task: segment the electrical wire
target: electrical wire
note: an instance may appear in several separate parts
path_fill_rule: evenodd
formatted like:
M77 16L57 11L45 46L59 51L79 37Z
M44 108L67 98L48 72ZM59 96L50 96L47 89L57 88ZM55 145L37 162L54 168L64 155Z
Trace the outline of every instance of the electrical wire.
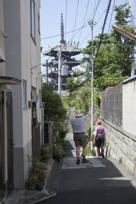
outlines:
M69 34L73 32L78 31L83 28L88 26L88 24L85 25L80 27L74 30L69 31L66 33L64 34ZM42 38L41 39L41 40L45 40L50 38L59 37L61 35L59 34L55 35Z
M77 2L76 13L75 18L73 30L75 30L77 17L78 12L79 0L77 0ZM74 33L74 31L71 39L71 43L73 41Z
M101 14L97 21L97 25L98 25L100 21L101 21L103 16L106 12L106 10L104 10Z
M96 7L94 11L93 20L94 21L95 16L99 6L101 0L98 0L97 6Z
M96 7L91 15L93 15L93 21L94 19L96 14L101 1L102 0L98 0ZM88 0L86 9L84 18L83 25L85 24L85 20L87 13L87 12L89 5L89 0ZM80 32L78 40L79 43L80 41L81 35L84 27L83 27ZM85 39L90 35L86 35L88 36L82 40L85 41ZM81 44L80 42L79 44Z
M89 36L91 36L91 30L88 35L87 34L79 44L80 46L86 41Z
M88 37L91 36L91 32L90 31L88 35L85 36L87 37L85 37L80 41L79 46L81 46L85 41L85 39L86 41ZM98 20L97 21L97 25L98 25L103 15L105 14L106 10L104 10L101 14ZM95 31L96 34L99 30L98 28L97 31Z
M96 7L91 15L93 15L93 22L95 17L95 16L97 12L99 5L101 1L102 0L98 0ZM90 34L89 34L82 40L82 44L86 39L87 38L88 38ZM80 38L78 41L79 43ZM81 32L83 30L82 28ZM88 3L87 6L88 8ZM86 17L86 16L85 15L85 17ZM90 19L89 18L89 20L90 20ZM84 19L84 21L85 21L85 20ZM80 44L81 44L81 43L80 42Z
M97 53L96 51L96 56L97 56L102 42L103 36L104 31L107 19L110 8L112 0L109 0L106 13L103 25L102 29L101 36L98 46Z
M114 10L115 6L115 0L114 0L112 9L111 16L109 24L108 34L110 31L111 23Z
M89 0L88 0L86 8L83 22L83 26L84 26L87 13L87 11L89 7ZM78 39L78 43L79 42L82 34L83 29L83 27L80 31Z

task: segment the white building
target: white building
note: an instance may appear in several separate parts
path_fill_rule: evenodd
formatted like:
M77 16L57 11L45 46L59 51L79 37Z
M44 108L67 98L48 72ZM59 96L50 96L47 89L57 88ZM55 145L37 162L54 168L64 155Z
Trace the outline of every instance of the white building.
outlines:
M25 188L25 183L30 165L28 157L32 155L34 157L39 154L39 149L42 138L41 137L42 128L41 111L41 82L40 59L40 0L11 0L13 1L5 0L0 0L0 58L5 58L6 62L0 62L0 92L6 84L19 84L14 86L6 86L5 90L10 96L10 101L9 99L10 106L7 105L8 114L7 114L7 125L11 124L9 129L5 127L4 131L6 131L9 136L8 140L5 147L7 162L4 168L6 175L4 181L7 191L15 189L21 189ZM0 100L0 111L3 103ZM0 146L2 143L0 140Z

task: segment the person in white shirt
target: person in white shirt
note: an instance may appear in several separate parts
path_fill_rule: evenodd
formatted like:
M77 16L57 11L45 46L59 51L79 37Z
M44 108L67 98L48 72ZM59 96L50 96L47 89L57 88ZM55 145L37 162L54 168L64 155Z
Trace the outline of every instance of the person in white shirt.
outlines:
M71 118L70 120L73 132L73 134L76 150L77 161L75 162L78 164L80 164L80 150L82 146L82 163L86 163L89 161L86 158L86 146L87 140L85 128L85 124L86 116L83 116L77 112L76 111L76 116L75 118Z

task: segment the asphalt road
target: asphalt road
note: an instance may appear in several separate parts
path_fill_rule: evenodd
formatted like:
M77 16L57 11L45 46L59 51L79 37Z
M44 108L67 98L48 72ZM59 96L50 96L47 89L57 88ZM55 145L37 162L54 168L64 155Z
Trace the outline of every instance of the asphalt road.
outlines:
M59 184L56 196L44 201L38 203L41 204L136 204L136 190L134 186L136 184L135 177L131 175L118 164L112 161L105 158L104 159L95 157L88 157L89 163L87 164L76 165L75 151L74 148L71 148L71 153L66 157L64 159L60 174L60 179L58 179Z

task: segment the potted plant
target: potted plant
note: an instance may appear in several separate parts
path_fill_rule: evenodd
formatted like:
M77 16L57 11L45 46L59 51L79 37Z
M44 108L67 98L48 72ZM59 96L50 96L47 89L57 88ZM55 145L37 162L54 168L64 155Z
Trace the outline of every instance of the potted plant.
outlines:
M35 169L36 174L38 177L38 181L36 185L36 190L40 190L39 191L43 190L44 185L46 176L46 173L44 169Z
M63 150L61 146L59 145L55 145L54 147L53 158L57 161L59 162L62 158L63 154Z
M29 190L35 190L36 189L36 185L39 181L38 175L33 171L31 170L29 173L28 178L26 183Z
M40 159L41 161L45 161L45 162L49 159L51 154L51 150L49 146L49 144L44 144L41 146L40 153Z
M42 190L44 186L45 180L47 173L47 168L45 164L46 163L41 162L39 159L35 159L32 161L33 165L33 166L29 173L28 178L26 183L28 187L28 189L35 190L35 189L38 190Z
M38 177L38 181L36 185L36 189L38 190L42 190L44 186L45 180L47 173L47 168L45 164L46 163L41 162L40 160L36 159L33 163L33 170L37 176Z

